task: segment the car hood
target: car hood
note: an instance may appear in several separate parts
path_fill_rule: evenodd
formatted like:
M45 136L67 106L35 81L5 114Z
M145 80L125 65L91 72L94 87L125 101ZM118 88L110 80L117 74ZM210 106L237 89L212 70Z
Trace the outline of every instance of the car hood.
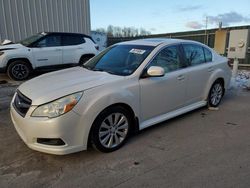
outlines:
M8 44L4 45L0 45L0 51L7 50L16 49L24 47L23 45L19 44Z
M81 67L75 67L42 75L26 82L19 86L18 90L23 94L32 100L32 105L40 105L54 100L67 95L77 92L82 91L103 85L108 83L113 82L124 79L124 77L110 74L106 72L92 71L85 69Z

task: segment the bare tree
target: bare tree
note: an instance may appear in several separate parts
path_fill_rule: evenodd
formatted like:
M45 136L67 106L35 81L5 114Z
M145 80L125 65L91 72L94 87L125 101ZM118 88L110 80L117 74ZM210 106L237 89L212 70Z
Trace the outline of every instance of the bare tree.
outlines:
M104 33L106 33L108 37L132 37L150 35L151 33L145 29L143 28L137 29L139 28L131 27L122 27L124 28L117 26L110 25L106 28L108 29L100 28L96 29L96 31Z

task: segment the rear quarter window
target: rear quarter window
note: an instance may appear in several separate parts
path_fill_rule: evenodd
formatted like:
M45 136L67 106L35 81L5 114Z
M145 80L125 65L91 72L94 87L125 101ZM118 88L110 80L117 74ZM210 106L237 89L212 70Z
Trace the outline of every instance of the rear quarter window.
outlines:
M212 62L212 54L210 50L204 47L203 46L205 57L206 62Z
M85 43L85 41L84 37L79 35L80 36L76 35L67 35L63 36L63 46L77 45Z

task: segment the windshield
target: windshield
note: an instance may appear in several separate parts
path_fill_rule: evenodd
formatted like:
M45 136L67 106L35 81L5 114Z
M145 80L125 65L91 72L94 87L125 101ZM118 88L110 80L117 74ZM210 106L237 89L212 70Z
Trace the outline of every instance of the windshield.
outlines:
M38 33L38 34L32 36L22 40L17 43L19 43L25 46L28 46L34 42L35 42L41 38L45 36L46 35L42 33Z
M113 74L117 75L126 76L132 74L141 64L154 48L153 46L135 45L117 45L108 48L96 56L86 63L83 67L94 71L104 71Z

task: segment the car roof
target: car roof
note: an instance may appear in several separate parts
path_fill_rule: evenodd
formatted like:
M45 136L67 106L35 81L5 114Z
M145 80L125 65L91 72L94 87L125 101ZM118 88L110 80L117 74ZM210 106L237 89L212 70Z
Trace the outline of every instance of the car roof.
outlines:
M202 44L200 43L195 41L189 40L180 39L164 38L149 38L145 39L141 39L129 41L119 43L119 44L130 45L128 44L135 45L140 45L153 46L157 46L161 44L172 44L185 42L189 42L198 44Z
M91 36L84 34L80 33L76 33L64 32L40 32L41 34L50 35L54 34L63 35L76 35L81 36L87 38L89 38L94 44L95 42L92 38Z
M54 34L65 35L79 35L90 38L90 36L85 34L79 33L64 32L48 32L44 31L46 32L40 32L40 33L48 35Z

